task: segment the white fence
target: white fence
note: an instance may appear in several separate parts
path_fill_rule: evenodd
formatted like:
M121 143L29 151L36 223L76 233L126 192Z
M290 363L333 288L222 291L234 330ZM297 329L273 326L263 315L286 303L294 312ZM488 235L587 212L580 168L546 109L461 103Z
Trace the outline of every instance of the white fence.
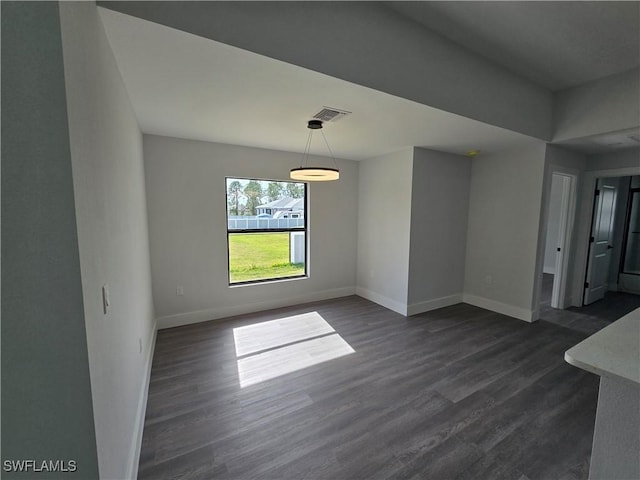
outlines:
M284 229L300 227L304 227L304 219L300 218L280 218L276 219L268 218L258 218L251 216L245 217L232 217L228 218L228 230L240 230L263 229Z

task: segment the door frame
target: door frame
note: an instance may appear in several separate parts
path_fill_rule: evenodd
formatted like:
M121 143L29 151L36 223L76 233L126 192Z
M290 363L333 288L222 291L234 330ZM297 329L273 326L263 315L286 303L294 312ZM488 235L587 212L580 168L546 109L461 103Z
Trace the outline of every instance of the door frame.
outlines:
M562 173L555 171L551 174L563 177L563 182L560 223L559 236L558 236L560 251L556 259L556 271L554 278L551 305L552 308L565 309L568 305L566 299L566 295L569 266L569 260L571 248L571 242L575 217L575 211L577 196L577 174Z
M569 265L574 235L574 231L578 193L579 179L581 174L580 170L568 168L554 164L549 164L545 174L542 201L542 212L540 220L536 275L534 285L534 306L532 316L533 321L540 319L540 303L542 292L543 267L550 206L551 187L554 173L569 178L568 198L565 207L566 211L561 216L563 235L560 245L562 255L560 261L556 260L556 276L554 280L554 297L556 308L565 308L571 304L567 297L567 292L570 273Z
M584 272L586 271L588 260L590 232L593 213L593 205L595 194L596 182L598 178L618 177L627 176L640 175L640 166L614 169L590 171L584 172L580 190L576 235L574 267L572 271L572 282L570 304L573 306L579 307L583 305L584 295Z

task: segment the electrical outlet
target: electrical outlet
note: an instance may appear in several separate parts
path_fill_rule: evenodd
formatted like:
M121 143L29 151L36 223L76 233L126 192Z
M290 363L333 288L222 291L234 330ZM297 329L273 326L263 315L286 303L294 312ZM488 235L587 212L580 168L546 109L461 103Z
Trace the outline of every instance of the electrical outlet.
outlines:
M184 294L184 291L183 286L179 285L176 288L176 295L181 296L185 295Z

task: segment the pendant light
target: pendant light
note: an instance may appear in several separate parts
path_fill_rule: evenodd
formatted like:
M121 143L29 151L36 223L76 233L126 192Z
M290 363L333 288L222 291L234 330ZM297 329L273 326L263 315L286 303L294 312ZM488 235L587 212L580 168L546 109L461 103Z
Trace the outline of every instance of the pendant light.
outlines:
M314 119L308 121L308 125L309 133L303 156L303 160L301 166L290 171L290 178L294 180L306 181L306 182L339 180L339 171L337 167L337 163L322 129L324 123L320 120ZM336 168L313 166L308 166L308 159L314 130L319 130L331 155Z

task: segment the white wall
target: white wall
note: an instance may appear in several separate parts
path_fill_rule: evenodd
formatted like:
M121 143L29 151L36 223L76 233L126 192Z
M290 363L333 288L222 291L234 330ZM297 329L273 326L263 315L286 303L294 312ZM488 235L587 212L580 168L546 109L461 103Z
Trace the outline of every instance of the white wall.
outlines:
M573 304L572 287L575 281L584 282L584 272L581 276L575 276L575 262L578 246L576 231L577 227L577 214L580 210L582 201L577 192L579 190L586 165L586 156L581 153L575 152L559 146L548 144L546 148L546 157L545 178L543 194L543 204L539 242L539 253L538 271L540 274L543 270L546 239L547 218L550 209L549 204L550 192L552 181L552 174L555 172L572 175L576 180L574 199L575 205L573 218L569 218L570 228L568 234L570 238L568 252L564 295L559 300L560 305L568 306ZM535 299L539 299L542 285L541 275L537 280Z
M525 320L531 321L539 237L541 204L545 166L545 144L536 142L528 147L475 157L472 161L469 216L467 236L464 301Z
M156 313L160 328L293 304L355 294L356 263L358 163L351 161L339 161L340 181L310 184L308 204L309 234L308 270L310 278L229 287L228 283L225 176L288 180L289 169L299 166L301 154L156 136L144 135L144 150L153 288ZM184 296L176 296L177 285L183 286ZM314 158L319 164L327 164L332 159Z
M599 134L626 130L640 126L640 69L636 68L632 70L611 76L579 86L571 88L554 93L553 111L554 125L554 141L558 141L585 137Z
M590 155L586 157L586 170L590 171L594 171L618 169L630 167L640 167L640 147L638 148L631 148L607 153Z
M545 246L544 273L556 274L556 263L557 251L560 229L563 186L563 178L557 175L552 175L551 189L549 199L549 211L547 221L547 228Z
M100 477L114 479L135 477L155 330L151 290L148 237L141 134L94 3L70 2L60 5L69 127L85 316ZM111 306L106 316L102 309L101 286L109 285Z
M23 473L2 471L2 478L65 478L88 479L97 478L98 471L82 293L65 95L64 74L57 2L1 2L2 32L2 203L2 460L77 460L76 473Z
M464 277L471 166L471 160L466 157L415 147L413 160L410 235L409 276L408 287L408 311L410 315L461 302L464 283Z
M103 6L244 49L443 110L539 138L550 139L552 132L552 94L545 89L467 50L390 9L381 2L189 2L165 2L159 3L115 1L103 2Z
M412 184L413 149L408 149L363 161L359 165L358 202L357 294L402 314L407 315Z

